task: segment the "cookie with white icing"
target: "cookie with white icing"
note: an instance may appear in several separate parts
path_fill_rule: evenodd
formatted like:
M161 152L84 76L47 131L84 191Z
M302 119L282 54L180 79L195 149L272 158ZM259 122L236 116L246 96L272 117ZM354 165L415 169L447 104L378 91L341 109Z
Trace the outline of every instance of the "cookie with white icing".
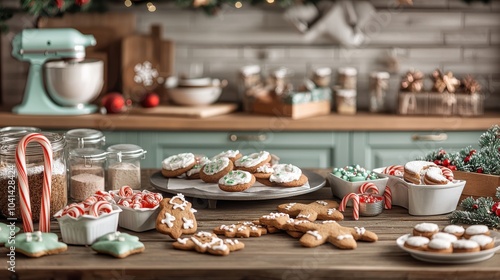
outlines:
M470 239L472 236L477 235L485 235L489 236L490 234L490 232L488 226L484 225L471 225L465 229L464 238L466 239Z
M126 233L117 232L113 232L105 235L99 238L92 244L91 248L95 251L102 254L107 254L113 256L117 258L124 258L128 256L133 254L137 254L143 252L145 248L144 244L140 242L138 237L130 235Z
M306 219L310 221L321 220L334 220L339 221L344 219L343 215L339 210L338 212L339 203L335 201L331 200L318 200L308 204L297 203L293 202L279 205L276 209L280 212L288 214L292 217L299 219Z
M196 233L190 237L182 238L178 238L172 245L174 249L183 250L196 251L200 253L207 253L220 256L224 256L229 254L230 252L240 250L244 248L244 243L236 239L224 239L218 238L216 234L208 232L201 231Z
M431 239L434 234L438 232L439 232L439 228L437 224L433 223L420 223L416 225L415 225L413 229L413 236L423 236L429 239Z
M403 177L405 181L418 185L423 183L423 178L427 169L428 168L432 166L437 167L435 166L437 165L432 162L424 161L411 161L407 163L406 163L404 167L404 172Z
M236 237L238 238L259 237L268 233L265 227L256 224L252 222L242 222L234 224L226 225L222 225L212 229L215 234L223 235L227 237L232 238Z
M67 251L67 245L64 243L58 241L58 236L54 233L48 233L37 231L35 232L29 232L25 233L17 234L15 238L15 251L23 254L29 257L35 258L47 255L52 255L61 253Z
M459 225L447 225L443 230L443 232L455 235L457 238L461 238L464 235L465 231L464 227L463 227Z
M204 166L200 171L199 175L202 181L209 183L217 183L222 177L230 172L233 168L233 162L226 157L222 157L212 161L204 165Z
M453 253L465 253L476 252L480 251L480 247L478 243L476 241L464 239L460 239L452 243L453 245Z
M194 214L196 210L192 208L192 204L185 199L183 194L179 194L170 198L164 198L160 203L160 211L156 219L156 230L161 233L166 234L175 239L179 237L183 234L191 234L196 232L197 228L197 222Z
M259 151L261 152L254 153L247 155L245 155L240 158L236 160L234 164L236 169L247 171L251 173L255 173L259 167L266 164L270 162L272 158L270 153L266 151Z
M195 159L196 163L192 168L185 173L187 179L193 180L194 179L200 179L200 175L199 174L201 170L204 166L210 162L210 160L206 157L203 156Z
M239 150L226 150L212 157L212 160L216 160L223 157L227 157L229 159L234 163L237 160L243 156L240 152Z
M423 180L424 184L427 185L445 185L451 182L443 175L442 170L438 167L436 167L430 166L425 173Z
M180 176L195 166L196 162L195 157L193 153L179 153L181 154L173 155L168 157L162 161L162 168L161 172L164 177L171 178L175 177Z
M404 245L405 247L411 249L417 250L424 251L427 249L427 246L430 241L430 239L426 237L422 236L410 236L405 240Z
M296 166L291 164L278 164L273 167L274 171L272 175L270 176L269 181L278 186L285 187L296 187L301 186L307 183L308 179L302 172L302 170Z
M233 170L219 179L218 184L219 188L224 191L229 192L241 192L246 190L252 186L255 182L255 177L250 173L246 171L240 170Z
M453 251L452 242L448 240L441 238L437 238L430 240L430 241L427 245L427 251L435 253L441 253L445 254L454 252Z
M495 244L495 240L491 237L486 235L473 235L475 236L471 236L469 240L471 240L477 242L479 245L481 250L493 249L491 248L493 248Z

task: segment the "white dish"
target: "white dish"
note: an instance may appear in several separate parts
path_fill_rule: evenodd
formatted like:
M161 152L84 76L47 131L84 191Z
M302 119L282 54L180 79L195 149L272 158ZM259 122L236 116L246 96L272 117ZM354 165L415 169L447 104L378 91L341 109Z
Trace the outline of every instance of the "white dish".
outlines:
M427 215L439 215L449 213L455 210L459 202L461 194L465 186L465 181L458 180L446 185L416 185L405 181L400 177L388 175L381 173L386 168L384 167L372 170L376 173L390 177L386 185L391 189L392 197L392 204L406 208L410 215L424 216Z
M346 195L350 193L359 193L359 187L365 183L370 182L376 185L379 191L379 195L383 195L385 191L388 179L387 175L379 174L379 179L363 181L355 182L350 182L342 179L336 176L329 172L327 179L330 185L333 195L341 199Z
M137 232L141 232L150 230L155 229L155 224L157 216L159 212L159 206L149 209L146 208L136 209L119 205L123 212L119 216L119 220L118 225L122 228L128 229Z
M169 96L175 103L179 105L190 106L195 106L206 105L211 104L217 101L221 94L222 88L218 86L206 86L204 87L180 87L172 88L168 89Z
M407 234L400 237L396 240L397 245L403 250L407 252L416 259L427 262L447 264L458 264L473 263L483 261L488 259L492 257L500 248L500 233L491 231L491 237L495 238L495 247L491 249L470 253L458 253L444 254L421 251L410 249L404 246L406 239L412 234Z

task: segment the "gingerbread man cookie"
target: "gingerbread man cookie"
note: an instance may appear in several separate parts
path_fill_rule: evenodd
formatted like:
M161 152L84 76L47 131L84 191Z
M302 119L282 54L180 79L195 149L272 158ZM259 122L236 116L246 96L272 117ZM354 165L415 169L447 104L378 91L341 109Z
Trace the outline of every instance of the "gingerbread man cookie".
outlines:
M297 224L295 227L296 230L304 232L304 234L300 240L301 245L308 247L316 247L327 242L328 242L341 249L354 249L358 246L356 240L371 242L374 242L378 240L378 236L374 233L362 227L358 227L350 228L341 226L336 221L328 220L321 223L307 223Z
M329 200L319 200L309 204L296 203L292 203L282 204L278 206L278 211L289 215L298 219L306 219L310 221L321 220L334 220L339 221L345 219L342 213L338 211L339 204L335 201Z
M184 234L191 234L196 232L197 228L196 218L193 213L197 211L192 207L191 203L185 200L184 195L180 193L171 198L165 198L160 203L160 211L156 220L156 229L161 233L166 234L173 238L177 238Z
M240 223L228 225L222 225L213 229L214 234L222 234L230 238L238 237L242 238L255 237L259 237L265 234L267 234L267 230L263 226L255 224L252 222L240 222Z
M244 248L244 243L243 243L236 239L224 239L218 238L216 234L208 232L201 231L188 238L178 238L177 241L172 244L174 249L185 250L194 250L200 253L209 253L215 255L224 256L229 254L230 252L240 250Z
M15 238L15 251L23 254L29 257L40 257L46 255L52 255L61 253L67 250L67 245L64 243L58 241L58 236L54 233L47 233L39 231L34 232L29 232L17 234Z
M124 258L130 255L140 253L145 250L144 244L140 242L138 237L130 235L126 233L114 232L105 235L99 238L91 247L96 252L104 254L108 254L117 258Z

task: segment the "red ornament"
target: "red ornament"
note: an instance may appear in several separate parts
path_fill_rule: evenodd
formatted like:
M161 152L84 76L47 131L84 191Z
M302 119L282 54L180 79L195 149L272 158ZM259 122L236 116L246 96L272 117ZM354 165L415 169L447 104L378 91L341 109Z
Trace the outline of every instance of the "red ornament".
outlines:
M448 167L450 164L450 160L449 159L445 159L442 161L442 165L446 167Z
M467 155L464 159L464 163L468 163L470 160L470 154L468 157Z
M160 101L159 95L153 92L151 92L144 95L141 101L141 106L147 108L151 108L155 107L159 105Z
M442 163L442 161L437 159L433 161L435 162L434 163L437 165L441 165Z
M477 150L474 149L470 150L469 154L470 156L475 154L477 152L475 151Z
M495 205L494 203L491 209L491 212L495 214L495 215L500 217L500 202L496 202Z
M456 171L457 169L458 168L454 165L449 165L448 168L453 171Z
M479 208L478 204L475 204L471 207L475 210L477 210Z
M56 5L60 10L63 6L64 2L64 0L56 0Z
M115 92L111 93L109 93L104 96L101 102L101 105L105 108L107 113L119 113L123 111L125 107L125 100L123 96L119 93Z
M483 168L479 167L476 171L478 173L483 173L484 172Z

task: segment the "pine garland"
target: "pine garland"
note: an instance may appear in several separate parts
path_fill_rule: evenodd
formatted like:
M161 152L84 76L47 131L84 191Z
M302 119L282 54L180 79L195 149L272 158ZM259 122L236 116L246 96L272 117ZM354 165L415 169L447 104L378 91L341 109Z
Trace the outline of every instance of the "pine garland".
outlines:
M486 225L492 228L500 228L500 201L496 202L490 197L485 198L483 197L476 199L469 197L463 200L460 204L461 210L457 210L453 211L449 217L451 224L479 224ZM496 190L496 198L500 200L500 186Z

